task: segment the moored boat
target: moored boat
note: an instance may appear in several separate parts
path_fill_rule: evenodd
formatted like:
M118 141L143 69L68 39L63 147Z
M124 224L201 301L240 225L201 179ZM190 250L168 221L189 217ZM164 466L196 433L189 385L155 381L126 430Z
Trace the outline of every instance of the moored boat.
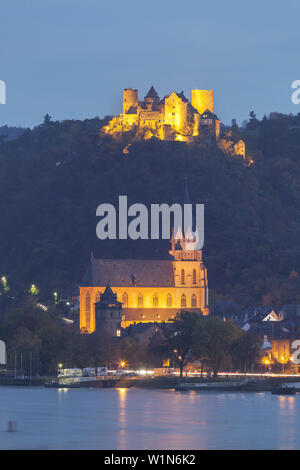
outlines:
M285 384L282 384L272 389L271 393L273 394L282 395L296 395L296 389L294 386L290 386Z

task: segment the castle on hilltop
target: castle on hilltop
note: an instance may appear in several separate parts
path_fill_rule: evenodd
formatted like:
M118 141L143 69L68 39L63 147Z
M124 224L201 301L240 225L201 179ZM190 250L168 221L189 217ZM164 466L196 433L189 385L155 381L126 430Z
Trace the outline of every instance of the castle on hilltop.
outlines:
M191 90L191 102L187 99L182 91L179 93L173 91L170 95L166 95L161 100L153 86L152 86L142 102L138 100L138 90L129 88L123 90L123 113L113 119L102 129L105 133L115 135L121 135L123 132L134 131L144 139L155 137L161 140L175 140L188 142L192 142L200 136L207 137L214 140L218 140L220 133L220 121L214 113L214 90Z

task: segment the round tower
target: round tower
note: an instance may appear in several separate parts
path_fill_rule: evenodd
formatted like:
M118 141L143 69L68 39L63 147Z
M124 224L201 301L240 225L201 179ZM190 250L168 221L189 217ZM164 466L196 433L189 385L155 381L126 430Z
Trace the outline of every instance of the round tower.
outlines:
M191 102L193 107L201 114L207 109L213 113L214 113L214 91L212 90L192 90L191 93Z
M123 92L123 114L127 113L130 108L133 107L137 107L138 105L138 90L129 88L130 89L124 89Z

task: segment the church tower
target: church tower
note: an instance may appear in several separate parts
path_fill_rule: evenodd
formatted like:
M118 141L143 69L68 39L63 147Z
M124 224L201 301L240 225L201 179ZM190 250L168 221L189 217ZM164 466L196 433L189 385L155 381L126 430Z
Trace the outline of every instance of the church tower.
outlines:
M208 296L207 271L202 259L202 249L192 249L197 231L193 236L192 227L187 227L183 235L182 231L180 227L177 229L173 229L172 236L170 241L171 245L171 249L168 253L173 257L174 277L175 286L183 289L183 296L184 294L184 289L193 288L197 288L194 294L194 301L192 300L192 307L200 307L203 314L209 315ZM187 182L185 178L184 203L186 205L191 205L190 200Z

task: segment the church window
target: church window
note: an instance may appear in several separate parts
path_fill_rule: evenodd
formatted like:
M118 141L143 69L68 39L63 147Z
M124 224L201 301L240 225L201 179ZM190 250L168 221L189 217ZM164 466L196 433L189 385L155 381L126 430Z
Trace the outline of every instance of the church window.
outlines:
M138 307L141 308L143 307L143 296L140 292L137 299L137 301Z
M124 307L128 307L128 295L125 291L122 296L122 302Z
M158 297L156 293L153 295L153 307L157 307L158 305Z
M96 294L95 298L95 302L99 302L100 300L100 292L99 290Z
M194 308L198 307L197 306L197 298L195 294L193 294L192 297L191 302L191 306Z
M185 272L183 268L181 271L181 284L185 284Z
M89 291L86 296L86 303L85 307L86 313L86 327L89 332L91 325L91 299Z
M181 299L181 307L184 308L186 307L186 298L185 294L182 294Z
M169 293L167 296L167 307L172 307L172 295Z
M193 269L193 284L196 284L197 282L196 269Z

